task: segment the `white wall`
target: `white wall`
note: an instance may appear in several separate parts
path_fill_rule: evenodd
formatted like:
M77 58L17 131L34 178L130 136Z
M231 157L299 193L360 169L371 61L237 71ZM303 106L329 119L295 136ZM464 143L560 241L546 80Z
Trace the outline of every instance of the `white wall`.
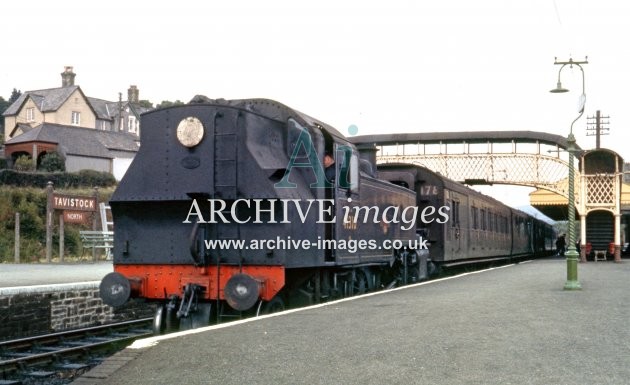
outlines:
M112 160L105 158L96 158L83 156L71 155L66 155L66 172L76 172L85 169L90 169L98 171L112 172Z
M114 158L113 163L113 174L116 180L120 181L126 172L130 165L133 160L133 158Z

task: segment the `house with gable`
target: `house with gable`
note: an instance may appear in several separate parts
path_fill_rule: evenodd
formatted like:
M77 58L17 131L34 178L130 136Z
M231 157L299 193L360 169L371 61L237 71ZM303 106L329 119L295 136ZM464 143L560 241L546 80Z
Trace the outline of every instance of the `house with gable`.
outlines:
M140 121L140 114L150 110L139 103L139 92L136 86L131 86L128 91L128 100L123 102L120 93L118 101L114 102L86 96L78 85L74 84L75 74L72 67L67 66L61 74L62 80L62 87L24 92L3 114L5 121L5 155L9 168L20 155L28 155L33 161L34 166L38 165L45 154L55 151L63 155L66 160L66 170L71 172L86 169L110 172L119 180L125 173L139 147Z

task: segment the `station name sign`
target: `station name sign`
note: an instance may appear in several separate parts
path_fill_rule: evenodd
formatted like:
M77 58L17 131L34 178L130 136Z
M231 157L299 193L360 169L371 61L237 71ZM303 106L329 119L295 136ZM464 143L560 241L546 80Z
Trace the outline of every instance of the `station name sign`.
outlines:
M88 223L88 222L91 218L91 214L87 212L83 211L72 211L64 210L63 213L64 222L69 223L77 223L81 224Z
M52 200L54 209L64 210L85 211L89 211L93 212L96 211L96 198L88 196L74 196L57 194L53 194Z

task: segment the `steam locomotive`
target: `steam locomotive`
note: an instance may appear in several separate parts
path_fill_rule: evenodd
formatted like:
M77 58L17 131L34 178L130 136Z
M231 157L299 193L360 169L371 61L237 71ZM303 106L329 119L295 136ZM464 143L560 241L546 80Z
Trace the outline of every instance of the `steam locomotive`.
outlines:
M103 278L99 290L105 304L120 306L130 298L141 298L158 302L154 323L155 332L192 328L247 314L260 314L280 310L287 306L307 304L422 280L441 264L496 255L502 257L537 251L532 239L532 219L478 194L416 166L398 165L375 169L373 148L362 152L333 127L279 103L262 99L225 101L196 96L189 104L152 111L142 116L141 147L110 201L115 228L114 247L114 271ZM491 214L493 235L483 235L469 216L477 207ZM428 201L423 194L425 183L434 183L436 194ZM431 223L423 213L429 205L435 211ZM476 248L475 242L489 246L494 238L497 246L491 249ZM427 238L432 246L426 250Z

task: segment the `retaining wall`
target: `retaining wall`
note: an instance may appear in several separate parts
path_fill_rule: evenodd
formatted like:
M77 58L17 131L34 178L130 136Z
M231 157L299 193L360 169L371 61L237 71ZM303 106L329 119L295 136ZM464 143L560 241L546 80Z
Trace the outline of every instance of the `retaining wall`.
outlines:
M99 325L119 321L153 316L155 311L155 305L146 303L142 301L131 301L118 308L113 308L103 303L99 296L99 281L82 283L0 288L0 340L17 338L46 333Z

